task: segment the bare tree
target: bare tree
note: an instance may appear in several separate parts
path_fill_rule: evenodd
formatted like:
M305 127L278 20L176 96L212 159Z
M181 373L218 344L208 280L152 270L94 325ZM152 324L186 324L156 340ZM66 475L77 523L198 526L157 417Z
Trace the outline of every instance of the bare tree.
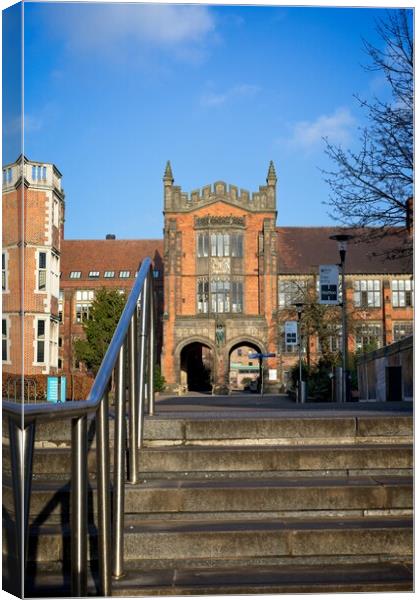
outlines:
M361 236L373 241L380 237L394 235L398 237L390 253L399 256L412 254L411 236L403 235L407 222L408 200L412 197L413 181L413 33L410 18L411 12L402 9L398 11L390 11L387 20L377 22L377 30L383 42L383 48L377 48L365 40L364 44L371 63L366 69L383 73L390 89L391 100L381 100L376 97L370 102L356 97L361 106L367 111L368 125L361 131L359 151L345 150L326 141L326 153L336 166L334 171L323 171L332 192L328 203L332 208L332 216L344 225L362 229Z

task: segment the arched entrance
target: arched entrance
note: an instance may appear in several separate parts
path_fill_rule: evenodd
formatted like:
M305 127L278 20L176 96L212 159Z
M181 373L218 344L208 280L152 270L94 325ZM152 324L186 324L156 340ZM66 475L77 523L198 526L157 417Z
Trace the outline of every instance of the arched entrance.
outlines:
M255 343L250 341L241 341L232 346L229 352L229 387L231 391L258 391L261 379L261 365L259 358L252 358L248 355L255 353L261 353L262 349Z
M205 344L200 342L192 342L183 348L180 355L180 370L181 384L187 387L188 391L194 391L207 392L212 390L212 382L213 354L211 348Z

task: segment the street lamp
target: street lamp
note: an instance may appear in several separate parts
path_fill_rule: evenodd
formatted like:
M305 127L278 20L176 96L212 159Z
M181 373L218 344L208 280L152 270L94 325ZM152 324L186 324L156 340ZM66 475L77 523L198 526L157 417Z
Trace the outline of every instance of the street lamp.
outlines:
M348 399L348 385L347 362L347 344L346 309L346 299L345 276L345 261L348 241L354 238L354 236L347 234L337 234L329 237L331 239L337 241L340 258L342 296L342 300L341 304L342 308L342 390L341 401L345 403Z
M302 352L301 347L301 320L304 304L301 302L297 302L293 304L296 308L298 319L298 341L299 363L299 377L298 398L298 402L303 403L304 401L302 390L302 360L301 356Z

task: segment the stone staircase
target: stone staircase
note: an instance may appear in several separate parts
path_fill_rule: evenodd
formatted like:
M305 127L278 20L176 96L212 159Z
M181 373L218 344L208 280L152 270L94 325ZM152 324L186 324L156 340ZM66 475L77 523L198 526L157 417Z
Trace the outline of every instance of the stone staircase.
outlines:
M125 510L125 577L113 583L113 595L149 595L387 591L412 590L412 417L400 414L362 414L355 410L351 413L316 416L302 411L291 416L260 417L258 412L237 418L220 414L171 415L145 418L145 446L139 454L140 482L126 487ZM35 451L28 572L28 595L56 596L69 594L69 488L67 480L70 467L69 424L52 423L39 426ZM96 524L95 439L92 430L89 455L90 483L90 519L91 593L95 593ZM3 450L4 485L3 500L7 515L12 513L8 473L10 466L7 445ZM7 552L8 535L2 551Z

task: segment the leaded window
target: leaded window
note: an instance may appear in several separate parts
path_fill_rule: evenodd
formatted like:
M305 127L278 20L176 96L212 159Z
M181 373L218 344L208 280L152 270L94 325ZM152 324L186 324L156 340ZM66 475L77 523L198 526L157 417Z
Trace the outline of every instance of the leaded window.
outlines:
M412 279L399 279L397 280L392 280L391 284L392 294L392 303L393 307L413 307L413 293L414 283Z
M406 337L413 335L413 321L402 321L400 322L393 322L393 341L396 342Z
M307 282L303 280L279 280L279 308L285 308L291 306L297 302L303 302L304 298L307 288Z
M237 233L213 232L210 233L204 232L199 232L197 235L197 257L200 258L211 256L212 257L243 257L243 233Z
M356 350L365 352L375 350L383 345L383 340L382 325L379 323L364 323L364 324L356 326L355 331Z
M7 361L8 359L8 324L6 319L2 319L2 361Z
M43 319L39 319L37 322L36 358L36 363L45 363L45 325L46 321Z
M203 278L197 281L197 313L203 313L211 312L214 313L241 313L243 310L243 282L222 277L209 280Z
M46 267L46 252L39 252L38 255L38 290L41 291L45 291L46 289L46 272L47 274Z
M366 280L355 280L353 284L354 294L353 299L355 307L372 308L376 308L381 306L381 284L380 280L373 280L370 279Z

